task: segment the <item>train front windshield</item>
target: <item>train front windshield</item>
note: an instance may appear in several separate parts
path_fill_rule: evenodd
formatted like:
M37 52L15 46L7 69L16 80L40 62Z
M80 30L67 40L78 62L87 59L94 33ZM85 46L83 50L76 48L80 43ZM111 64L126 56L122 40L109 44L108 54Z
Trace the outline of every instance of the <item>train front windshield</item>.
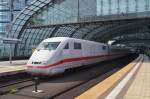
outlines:
M43 42L36 48L39 50L55 50L58 46L60 43L61 42Z

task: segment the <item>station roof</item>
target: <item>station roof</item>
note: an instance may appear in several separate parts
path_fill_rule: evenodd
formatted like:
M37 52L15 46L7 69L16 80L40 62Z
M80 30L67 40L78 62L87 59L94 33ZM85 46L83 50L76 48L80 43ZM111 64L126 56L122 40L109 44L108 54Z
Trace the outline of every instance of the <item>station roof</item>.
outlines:
M79 13L78 5L75 5L78 7L73 8L75 12L67 12L69 8L65 8L66 6L69 7L69 5L65 5L65 4L61 2L66 2L63 0L35 0L21 12L12 23L12 27L10 32L7 36L12 38L21 39L23 43L19 44L15 44L15 49L16 53L17 51L26 47L30 48L31 46L38 45L41 40L52 37L57 37L61 36L66 37L70 37L89 40L108 43L107 42L114 39L114 44L119 44L132 45L133 47L142 45L143 46L148 46L145 44L146 45L142 44L150 41L149 36L150 38L150 22L149 15L147 15L148 11L144 12L139 12L137 17L137 13L130 13L126 15L122 14L117 15L97 16L96 14L92 13L90 13L95 15L92 15L84 16ZM96 9L90 8L91 11ZM62 14L64 18L64 19L61 18ZM47 17L43 16L46 15ZM88 9L83 9L86 10ZM46 13L49 12L51 13ZM70 13L72 14L67 14ZM129 36L132 35L131 37ZM135 43L137 44L132 44Z

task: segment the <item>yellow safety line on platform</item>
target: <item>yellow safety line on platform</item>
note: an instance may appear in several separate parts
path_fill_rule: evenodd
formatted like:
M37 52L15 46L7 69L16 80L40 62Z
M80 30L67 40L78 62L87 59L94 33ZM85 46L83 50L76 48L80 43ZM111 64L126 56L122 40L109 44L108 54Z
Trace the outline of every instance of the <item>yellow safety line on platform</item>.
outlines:
M141 56L140 58L139 56L138 58L123 68L106 79L93 87L88 90L79 96L74 99L96 99L103 94L110 88L118 81L124 76L128 73L129 69L130 71L140 59L142 60Z

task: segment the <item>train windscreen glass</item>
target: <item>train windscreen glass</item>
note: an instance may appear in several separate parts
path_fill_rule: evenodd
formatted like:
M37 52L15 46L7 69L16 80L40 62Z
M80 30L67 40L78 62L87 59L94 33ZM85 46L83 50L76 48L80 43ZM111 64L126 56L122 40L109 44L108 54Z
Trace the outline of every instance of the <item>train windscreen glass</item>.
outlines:
M36 48L39 50L55 50L58 46L60 43L61 42L43 42Z

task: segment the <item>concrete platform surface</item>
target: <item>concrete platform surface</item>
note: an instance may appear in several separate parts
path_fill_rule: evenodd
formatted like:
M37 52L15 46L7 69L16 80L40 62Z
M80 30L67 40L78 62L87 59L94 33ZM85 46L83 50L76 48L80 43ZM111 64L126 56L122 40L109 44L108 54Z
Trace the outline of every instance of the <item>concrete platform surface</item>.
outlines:
M0 76L4 76L18 73L23 72L26 70L26 64L28 60L16 60L11 62L13 63L11 64L10 65L9 61L1 61L0 64Z
M120 70L115 73L103 81L91 88L79 96L74 99L134 99L133 97L129 98L126 96L124 96L126 92L124 92L128 90L129 89L125 86L130 84L127 83L132 81L129 80L133 79L133 77L142 65L145 64L143 61L144 58L144 61L145 62L145 57L147 56L141 55L139 57L130 63L126 66L125 66ZM133 91L136 92L136 89ZM149 66L149 70L150 72L150 68ZM135 87L137 86L139 85L135 85ZM139 98L136 98L136 99L140 99ZM141 99L142 99L144 98L140 98ZM146 61L148 61L147 59ZM150 99L150 97L148 98ZM149 79L150 81L150 78ZM149 83L150 85L150 82ZM141 87L142 89L142 86Z
M1 67L6 66L22 66L26 65L26 64L28 60L16 60L12 61L12 63L11 65L9 61L0 61L0 67L3 66Z
M150 99L150 61L148 57L146 56L145 55L143 63L137 73L132 83L128 89L123 97L123 99Z
M133 69L129 72L127 76L125 76L123 80L113 89L105 99L150 99L150 62L149 57L148 57L145 55L143 55L143 60L141 64L139 66L135 65ZM118 87L121 83L129 74L131 77L130 79L126 81L127 82L124 87ZM115 95L119 89L117 89L117 87L120 88L121 90L115 97ZM133 73L132 71L135 69L135 70ZM125 84L125 80L124 82ZM118 90L115 90L116 89Z

